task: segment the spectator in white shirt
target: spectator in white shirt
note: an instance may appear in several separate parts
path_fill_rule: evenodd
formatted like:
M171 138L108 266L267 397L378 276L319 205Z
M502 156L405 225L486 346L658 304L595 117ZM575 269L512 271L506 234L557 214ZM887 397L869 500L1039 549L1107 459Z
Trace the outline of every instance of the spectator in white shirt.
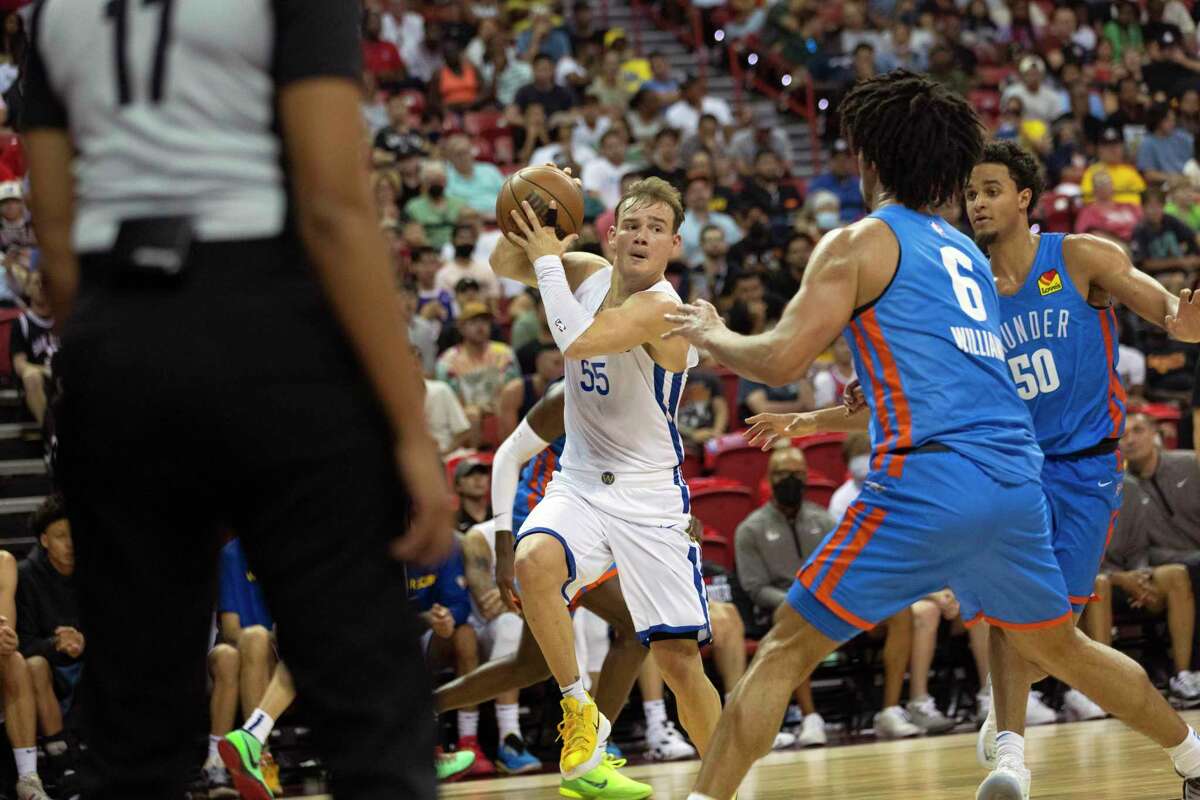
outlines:
M1146 357L1142 352L1133 347L1123 344L1119 344L1118 371L1121 382L1130 398L1144 398L1144 392L1146 376Z
M667 125L679 131L684 138L690 137L696 133L701 115L706 113L714 115L722 127L729 128L734 124L733 114L728 104L722 99L707 95L707 83L699 76L692 76L683 86L681 99L668 107L665 116Z
M425 414L430 431L438 445L440 453L444 457L456 450L469 446L472 433L472 426L453 388L443 381L426 378Z
M1012 97L1020 98L1025 116L1038 119L1049 124L1062 115L1065 111L1061 95L1045 81L1045 64L1039 56L1030 55L1021 59L1019 63L1020 81L1010 86L1002 92L1001 103L1005 104Z
M600 140L603 135L611 126L611 121L603 112L603 107L598 97L594 93L586 92L582 96L582 103L578 108L579 118L575 125L573 133L573 144L577 147L586 148L594 153L600 147Z
M827 368L820 371L814 378L814 401L817 408L825 408L840 402L844 388L855 378L855 371L850 348L843 335L834 341L832 349L835 362Z
M486 261L478 261L474 257L479 230L472 224L460 224L455 225L452 241L455 255L440 267L436 275L435 284L437 289L453 292L462 279L471 278L478 282L484 296L490 304L494 304L501 295L499 283L494 273Z
M625 153L628 143L624 133L618 130L609 130L602 137L599 157L593 159L584 166L581 177L584 190L597 196L604 204L606 209L614 209L621 198L620 182L622 176L634 168L625 162Z
M869 437L866 433L857 432L849 434L843 444L843 454L850 477L832 495L828 508L829 513L836 519L841 519L849 506L860 493L869 469L871 444Z

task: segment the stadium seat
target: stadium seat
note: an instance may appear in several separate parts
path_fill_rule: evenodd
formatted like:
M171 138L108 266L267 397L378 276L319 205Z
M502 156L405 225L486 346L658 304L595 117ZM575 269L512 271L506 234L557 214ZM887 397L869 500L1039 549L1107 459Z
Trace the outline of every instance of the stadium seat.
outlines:
M483 111L468 112L463 115L463 128L465 133L472 136L478 136L484 132L504 127L503 122L504 118L502 112L498 110L481 110Z
M804 496L805 500L828 508L831 498L841 484L825 478L810 478L805 485Z
M703 459L699 456L689 452L685 456L684 460L681 466L681 472L684 479L690 483L693 479L701 477L704 473L704 464Z
M476 140L477 144L481 145L486 142L490 147L494 156L495 164L511 164L515 158L515 149L513 137L510 129L501 127L481 131Z
M740 483L751 489L757 487L759 481L766 472L770 454L762 451L759 446L749 444L741 433L731 433L710 440L705 446L705 467L714 477L723 477Z
M735 549L731 540L717 532L714 528L706 527L702 542L702 552L703 560L719 565L729 573L733 573L735 568Z
M729 417L729 431L738 431L747 427L741 418L738 409L738 391L739 375L723 367L719 367L713 370L714 374L721 380L722 392L727 404Z
M481 445L484 449L493 450L499 446L500 442L498 417L494 414L484 414L481 421Z
M1076 217L1079 207L1079 197L1059 192L1049 192L1038 203L1042 230L1047 232L1064 233L1069 233L1073 231Z
M845 478L847 466L841 449L847 435L843 433L828 433L799 437L793 440L793 444L804 452L808 466L810 482L818 478L823 478L840 484Z
M980 114L989 115L994 115L1000 112L1000 92L993 89L982 88L969 91L967 98L970 103Z
M755 507L753 492L747 486L726 479L709 477L696 479L690 483L692 513L708 528L712 528L731 542L737 526Z

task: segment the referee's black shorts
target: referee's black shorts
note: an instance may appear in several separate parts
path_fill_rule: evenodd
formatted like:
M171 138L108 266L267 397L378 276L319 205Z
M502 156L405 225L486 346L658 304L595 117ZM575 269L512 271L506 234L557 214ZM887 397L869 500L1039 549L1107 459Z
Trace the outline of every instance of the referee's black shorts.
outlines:
M87 666L81 692L96 788L87 797L178 798L197 763L190 744L207 729L205 692L207 636L214 609L218 528L229 524L238 532L279 628L281 652L314 719L314 732L340 798L434 798L436 790L432 764L434 737L430 683L418 648L419 624L407 607L403 568L388 557L387 544L405 530L407 499L395 468L391 432L296 242L284 239L193 244L186 277L177 286L117 284L109 256L82 258L82 287L56 363L64 391L59 422L59 466L75 540Z

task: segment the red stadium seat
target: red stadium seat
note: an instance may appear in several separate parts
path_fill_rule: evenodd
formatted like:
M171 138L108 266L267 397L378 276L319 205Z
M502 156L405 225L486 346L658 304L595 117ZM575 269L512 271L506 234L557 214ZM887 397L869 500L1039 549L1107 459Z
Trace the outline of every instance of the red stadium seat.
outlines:
M827 508L832 497L841 484L824 478L815 478L811 477L805 483L804 499L809 502L815 503Z
M700 478L690 482L692 513L707 527L711 527L728 540L732 541L738 524L755 508L753 493L747 486L721 478Z
M472 136L477 136L487 131L503 127L503 113L497 110L481 110L483 111L468 112L463 115L463 126L464 132Z
M769 454L761 450L759 446L749 445L742 433L730 433L711 440L705 445L705 466L714 477L724 477L738 482L752 489L757 487L759 481L766 472Z
M971 105L979 112L986 115L993 115L999 113L1000 109L1000 92L994 89L983 88L969 91L967 98Z
M804 452L808 466L810 482L818 478L835 481L838 486L845 478L847 468L842 449L847 434L841 433L827 433L795 438L792 443Z
M1079 209L1079 198L1071 195L1055 192L1050 192L1043 196L1039 203L1039 215L1041 219L1041 229L1046 232L1063 233L1069 233L1073 231L1076 217Z
M702 556L704 561L710 562L722 566L728 573L733 573L735 568L735 549L732 541L712 528L706 528L702 539Z
M704 473L703 458L688 452L681 466L681 472L684 479L690 483L693 479L701 477Z
M490 146L494 155L494 161L498 164L511 164L515 158L515 149L514 142L511 132L508 128L494 128L482 131L476 139L478 145L486 143Z
M713 371L721 381L723 395L727 403L729 418L729 426L731 431L738 431L747 427L740 417L738 406L738 391L739 375L723 367L718 367Z

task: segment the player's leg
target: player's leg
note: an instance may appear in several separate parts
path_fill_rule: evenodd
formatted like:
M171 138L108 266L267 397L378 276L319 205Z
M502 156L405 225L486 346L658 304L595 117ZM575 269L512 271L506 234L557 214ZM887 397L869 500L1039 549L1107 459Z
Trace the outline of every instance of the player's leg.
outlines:
M1156 613L1165 613L1172 646L1172 653L1177 677L1188 672L1195 626L1195 614L1193 590L1187 568L1179 564L1169 564L1154 568L1151 574L1151 583L1156 591L1156 597L1149 610Z
M885 738L903 738L920 735L922 729L911 721L900 703L905 678L911 658L913 625L911 606L907 606L888 618L879 627L883 630L884 642L882 657L884 672L884 680L881 711L874 716L876 735Z
M577 780L601 764L611 725L585 690L575 650L574 632L568 604L578 591L606 573L614 561L601 520L569 478L561 473L551 484L544 499L529 515L516 542L516 575L524 615L563 694L563 726L560 730L563 746L560 757L560 771L567 780Z
M709 602L710 619L712 628L713 659L727 696L745 672L747 664L745 637L745 626L735 606L731 602Z
M582 617L582 636L585 642L584 646L585 658L580 662L581 669L587 673L593 697L599 692L602 671L609 647L609 626L600 618L585 609L577 609L575 613L577 622Z
M912 652L910 671L910 694L914 701L929 696L928 680L936 649L938 631L942 617L941 610L936 603L928 599L922 599L911 606L913 622Z
M612 635L607 654L601 668L600 684L594 698L599 709L609 720L615 720L626 702L648 652L638 639L632 618L621 591L620 578L614 578L592 588L578 599L579 605L597 615L611 627Z
M828 637L789 607L781 613L772 629L762 641L746 673L734 689L701 766L692 797L697 800L705 798L724 800L733 796L745 775L756 760L769 752L790 697L795 689L840 642Z
M61 708L54 687L54 679L53 668L43 656L32 656L27 661L35 703L38 727L44 737L55 737L61 735L63 728Z
M505 692L525 688L550 677L549 669L533 634L527 625L522 630L516 652L506 657L490 660L468 674L460 676L438 688L435 694L436 707L439 712L453 710L478 704L497 697Z
M261 624L243 628L238 639L237 646L240 658L240 692L243 717L249 719L267 690L276 662L275 649L271 632Z
M31 676L26 661L19 652L14 652L0 659L0 684L3 690L4 724L13 753L19 780L38 777L37 748L37 713Z
M1105 574L1099 574L1094 583L1094 592L1097 599L1088 605L1081 619L1082 628L1090 638L1106 646L1112 646L1113 612L1113 586L1109 576Z
M638 679L639 690L642 697L646 726L646 748L645 757L650 760L665 761L688 759L696 756L696 750L683 737L668 718L665 700L665 683L656 659L652 657L643 662ZM679 713L682 721L684 716L683 703L679 700ZM653 657L653 645L650 651Z

